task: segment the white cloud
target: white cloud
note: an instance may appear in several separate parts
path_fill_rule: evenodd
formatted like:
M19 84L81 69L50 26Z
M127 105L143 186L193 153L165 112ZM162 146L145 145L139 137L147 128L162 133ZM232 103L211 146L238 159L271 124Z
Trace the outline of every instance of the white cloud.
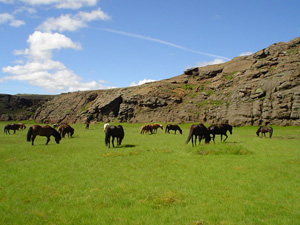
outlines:
M21 20L16 20L14 16L8 13L3 13L1 14L0 15L0 24L9 23L10 26L17 27L21 26L25 24L25 22Z
M77 50L81 48L80 45L73 42L64 35L56 33L44 33L37 31L30 35L27 41L29 48L22 50L16 50L14 54L24 55L29 59L25 64L13 66L9 66L2 68L2 72L10 74L10 76L7 76L1 79L1 83L5 80L11 80L26 81L32 85L41 87L51 92L77 91L78 90L103 89L105 87L99 82L94 81L88 82L82 82L82 79L69 69L61 62L52 60L53 54L53 50L65 48L69 48Z
M27 4L34 5L54 5L54 7L64 9L78 9L85 6L94 6L96 5L98 0L19 0Z
M34 33L30 35L27 41L29 45L29 49L25 49L23 52L25 56L26 55L30 58L34 60L49 59L52 57L52 51L55 49L59 50L63 48L71 48L76 50L80 50L82 46L78 43L74 43L71 39L62 34L56 33L44 33L39 31L35 31Z
M133 82L129 85L131 86L136 86L141 85L147 83L154 82L157 80L149 79L144 79L142 80L141 80L137 83Z
M74 15L66 14L68 15L61 15L60 17L56 18L49 18L36 29L39 30L47 32L56 31L62 32L65 31L74 31L76 30L87 26L87 22L100 19L102 20L106 20L110 19L110 16L105 13L99 8L96 10L94 10L90 12L80 12Z
M215 59L212 61L206 61L200 62L196 62L196 66L199 67L203 67L209 65L213 65L218 64L225 63L225 60L221 59Z
M247 56L253 54L252 52L243 52L245 53L241 53L240 56Z

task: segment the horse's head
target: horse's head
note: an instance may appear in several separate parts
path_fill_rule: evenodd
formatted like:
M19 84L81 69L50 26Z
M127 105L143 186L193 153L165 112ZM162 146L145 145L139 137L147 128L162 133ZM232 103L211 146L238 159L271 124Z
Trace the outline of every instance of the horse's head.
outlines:
M53 129L55 132L54 131L53 135L55 138L56 143L59 144L61 139L61 135L53 128Z
M260 126L256 132L256 134L259 138L259 134L261 131L262 125L261 128Z
M205 142L206 144L210 143L211 139L211 138L209 134L206 134L205 137Z
M229 125L228 129L231 135L232 135L232 128L233 130L232 126Z

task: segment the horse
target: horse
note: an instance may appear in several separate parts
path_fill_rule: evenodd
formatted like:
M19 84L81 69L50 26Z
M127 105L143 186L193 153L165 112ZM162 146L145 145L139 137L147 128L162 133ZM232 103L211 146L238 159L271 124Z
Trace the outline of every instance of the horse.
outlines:
M28 129L27 138L27 142L32 141L32 145L34 145L34 141L37 135L42 136L46 136L47 138L46 146L48 144L50 140L50 136L54 136L56 142L58 145L61 139L61 135L53 128L48 125L44 126L37 125L33 125Z
M168 131L173 130L175 131L175 135L177 130L181 133L179 134L182 134L182 132L181 128L177 125L168 124L167 126L166 124L165 133L171 133Z
M104 124L104 128L103 126L104 130L104 134L109 126L110 126L109 123Z
M4 133L9 134L10 134L10 130L14 130L14 134L15 134L17 129L18 131L20 127L18 124L9 124L5 126L4 129Z
M142 134L146 133L150 131L151 135L153 130L153 129L151 125L147 124L149 125L143 125L140 130L140 134Z
M19 129L22 129L20 130L26 129L26 127L24 123L17 123L18 126L19 124Z
M159 124L150 124L151 127L154 133L154 130L157 134L157 129L160 128L163 130L163 125Z
M208 127L209 133L212 134L214 143L215 143L215 135L221 135L221 143L222 141L223 134L226 138L225 137L224 142L226 141L228 137L227 132L228 130L232 136L232 126L228 124L220 124L219 126L215 125L210 125L212 126Z
M261 137L263 137L263 134L265 138L266 136L267 131L269 134L269 138L271 138L273 133L273 129L272 127L268 127L260 126L256 132L256 134L259 138L259 134L261 131Z
M121 143L124 137L124 130L122 126L120 125L116 126L110 126L106 129L105 136L105 143L110 149L110 137L112 137L112 144L114 148L114 139L117 138L117 144L118 146L122 144Z
M58 131L60 135L64 138L66 133L67 135L68 133L68 137L72 136L74 133L74 129L69 125L61 125L58 127Z
M191 138L192 140L192 145L194 148L193 136L195 136L195 147L196 145L197 135L199 139L199 145L201 142L201 140L204 136L205 140L205 143L209 143L211 139L208 129L202 124L198 124L198 125L195 124L190 127L190 130L188 138L185 143L187 145Z

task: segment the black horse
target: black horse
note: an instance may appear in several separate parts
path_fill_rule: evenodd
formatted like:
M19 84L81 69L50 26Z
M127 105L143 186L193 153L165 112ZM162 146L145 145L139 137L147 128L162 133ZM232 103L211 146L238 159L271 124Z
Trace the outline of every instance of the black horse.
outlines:
M175 131L175 135L177 130L181 133L179 134L182 134L182 132L181 128L177 125L168 124L167 126L166 124L165 133L171 133L168 131L173 130Z
M192 146L194 146L193 137L194 135L195 137L195 147L196 145L197 135L199 139L199 145L201 142L201 140L204 136L205 140L205 143L209 143L211 139L208 129L202 124L197 124L199 125L192 125L190 128L190 130L188 138L185 144L189 144L188 143L192 138Z
M232 136L232 126L228 124L220 124L219 126L216 125L212 125L208 128L209 132L209 133L213 135L213 140L215 144L215 135L221 135L221 143L222 141L223 134L226 138L225 137L224 142L226 141L228 137L227 132L228 130Z
M18 131L20 127L18 124L9 124L5 126L4 129L4 133L9 134L10 134L10 130L14 130L14 134L15 134L17 129Z
M48 144L50 140L50 136L54 136L56 142L58 145L61 139L61 135L53 128L48 125L44 126L36 125L34 125L28 129L27 138L27 142L32 141L32 145L34 145L34 141L37 135L42 136L46 136L47 138L46 146Z
M122 126L120 125L116 126L110 126L106 129L105 134L105 143L110 149L110 137L112 137L112 144L114 148L114 139L117 138L117 145L121 145L121 143L124 137L124 130Z
M269 138L271 138L273 133L273 129L272 127L268 127L260 126L256 132L257 136L259 137L260 132L261 134L262 138L264 134L264 137L266 137L266 133L269 133Z

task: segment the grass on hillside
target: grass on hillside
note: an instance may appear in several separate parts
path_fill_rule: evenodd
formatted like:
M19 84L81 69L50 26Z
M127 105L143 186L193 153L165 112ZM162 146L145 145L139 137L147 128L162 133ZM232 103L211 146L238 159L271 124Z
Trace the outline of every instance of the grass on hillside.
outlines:
M216 136L216 144L202 144L192 148L191 143L185 145L190 124L180 125L184 135L165 134L161 129L155 135L139 134L140 124L123 124L125 136L121 147L109 148L104 145L103 123L89 125L90 129L86 130L82 124L74 124L75 133L73 138L66 137L58 144L52 139L46 147L46 137L37 136L34 147L26 139L27 130L8 135L1 133L0 139L0 224L300 224L300 194L299 190L300 178L300 127L274 127L274 138L256 138L255 133L257 127L244 127L234 128L226 143L220 143L220 136ZM3 131L5 123L1 121L0 127Z

